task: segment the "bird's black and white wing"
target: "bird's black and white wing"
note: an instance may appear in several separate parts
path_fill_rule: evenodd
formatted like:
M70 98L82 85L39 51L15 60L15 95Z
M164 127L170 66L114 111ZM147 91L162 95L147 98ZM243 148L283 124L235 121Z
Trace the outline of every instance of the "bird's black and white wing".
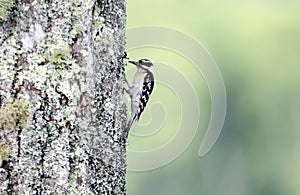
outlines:
M140 96L139 107L136 118L137 122L138 121L147 104L147 103L152 92L154 87L154 79L153 74L149 72L144 79L143 87L142 92Z

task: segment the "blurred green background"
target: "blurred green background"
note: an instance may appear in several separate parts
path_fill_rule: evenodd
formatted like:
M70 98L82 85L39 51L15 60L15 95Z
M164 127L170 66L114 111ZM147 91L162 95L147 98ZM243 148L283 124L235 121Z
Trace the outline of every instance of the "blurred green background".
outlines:
M195 138L185 152L174 161L167 165L154 170L141 172L127 172L127 186L129 195L181 195L185 194L192 195L300 195L300 86L300 0L294 0L213 1L203 0L155 0L149 1L127 0L127 28L148 25L156 25L170 27L189 34L205 46L218 64L226 86L227 98L227 113L224 126L220 136L213 149L205 156L200 158L198 154L199 146L207 126L210 113L210 97L205 82L202 78L193 77L189 78L200 95L199 101L201 105L201 123ZM130 51L129 55L132 59L147 58L172 65L187 75L192 75L193 71L190 67L188 61L176 54L158 49L145 48L137 50ZM129 149L141 148L146 149L160 145L176 132L172 132L173 126L169 125L157 139L130 136L130 142ZM168 112L167 121L177 121L176 114L178 110L176 100L171 98L165 109L171 109L174 102L173 112ZM151 101L156 102L164 99L169 92L158 85L154 92ZM147 110L141 120L141 124L150 116Z

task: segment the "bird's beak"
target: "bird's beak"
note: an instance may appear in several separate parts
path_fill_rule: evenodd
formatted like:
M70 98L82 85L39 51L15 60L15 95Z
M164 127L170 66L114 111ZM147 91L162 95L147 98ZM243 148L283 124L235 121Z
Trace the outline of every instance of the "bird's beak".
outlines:
M139 62L132 61L128 61L128 62L133 64L137 66L139 65Z

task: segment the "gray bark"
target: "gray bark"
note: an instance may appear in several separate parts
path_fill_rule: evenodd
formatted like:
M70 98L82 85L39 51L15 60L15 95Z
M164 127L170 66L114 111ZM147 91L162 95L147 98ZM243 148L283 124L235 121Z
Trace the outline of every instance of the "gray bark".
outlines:
M126 194L125 181L126 166L125 157L125 139L123 135L126 122L126 108L123 102L123 92L124 70L123 58L125 50L125 0L71 0L67 1L49 0L20 0L16 1L0 0L0 194Z

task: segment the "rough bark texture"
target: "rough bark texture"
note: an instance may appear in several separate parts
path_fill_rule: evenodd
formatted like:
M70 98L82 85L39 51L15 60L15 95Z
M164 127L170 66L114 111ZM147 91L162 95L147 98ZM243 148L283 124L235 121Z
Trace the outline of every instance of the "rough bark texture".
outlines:
M123 91L124 69L123 59L125 48L125 0L71 0L67 1L49 0L20 0L16 1L0 0L0 194L125 194L125 174L126 170L125 155L125 140L123 136L126 117L126 110L123 100Z

